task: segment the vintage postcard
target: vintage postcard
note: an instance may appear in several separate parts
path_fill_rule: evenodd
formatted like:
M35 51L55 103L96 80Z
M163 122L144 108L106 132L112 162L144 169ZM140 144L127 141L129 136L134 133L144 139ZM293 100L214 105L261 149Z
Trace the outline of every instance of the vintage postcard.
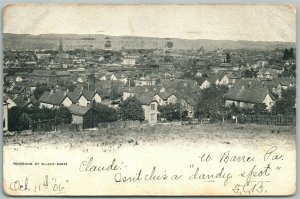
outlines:
M3 190L7 195L16 196L183 196L285 196L296 193L296 7L292 5L221 5L110 5L88 4L16 4L6 6L3 12L3 177Z

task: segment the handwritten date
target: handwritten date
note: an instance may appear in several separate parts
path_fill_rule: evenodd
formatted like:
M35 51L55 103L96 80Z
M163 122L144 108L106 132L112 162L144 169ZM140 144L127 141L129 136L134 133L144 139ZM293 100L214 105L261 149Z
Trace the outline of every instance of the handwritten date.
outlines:
M55 177L49 178L48 174L47 176L46 174L45 177L40 182L36 183L34 183L30 182L28 178L24 178L26 179L24 181L20 180L16 180L11 183L10 186L10 190L18 192L41 192L48 191L53 193L56 194L64 193L65 191L66 184L70 181L68 180L60 181L56 178Z

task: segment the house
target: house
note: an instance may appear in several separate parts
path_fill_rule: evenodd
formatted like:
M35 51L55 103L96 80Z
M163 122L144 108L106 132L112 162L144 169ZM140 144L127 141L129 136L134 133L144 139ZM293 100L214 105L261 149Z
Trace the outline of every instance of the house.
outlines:
M71 104L68 108L70 112L72 115L72 124L81 124L83 127L83 129L92 128L94 128L98 126L97 117L97 112L94 108Z
M66 92L62 91L56 91L52 90L48 92L46 92L41 96L39 100L40 104L40 108L44 107L49 108L57 108L63 105L63 106L67 107L71 105L72 103L71 99L68 97Z
M21 95L25 96L27 93L27 88L24 86L15 85L11 91L12 94L16 96L20 96Z
M200 95L198 93L186 92L187 93L180 92L179 94L179 91L176 95L177 98L181 105L188 114L187 117L189 118L193 118L195 114L195 112L199 103Z
M173 80L163 80L161 81L161 85L167 90L171 88L175 89L179 89L183 88L185 89L193 86L197 86L198 84L196 80L182 79L175 79Z
M279 74L283 72L283 71L271 68L265 68L263 67L257 74L257 78L259 78L261 80L271 80L277 77L278 77Z
M99 103L103 100L102 99L99 93L97 92L96 92L89 90L84 89L81 91L83 95L86 99L87 101L87 105L89 106L93 100L97 103Z
M122 99L123 101L130 97L132 97L136 94L142 93L147 91L146 90L144 87L128 87L123 90L123 95Z
M154 99L157 101L160 106L162 106L170 104L175 103L177 102L177 98L174 94L167 92L158 92L158 93L154 95Z
M87 107L88 106L88 102L87 100L81 92L67 92L67 95L72 102L72 104L77 104L75 105L83 106Z
M35 70L30 74L30 78L29 76L31 82L42 83L47 83L45 84L52 83L56 83L56 81L54 73L52 70Z
M196 78L203 77L207 77L211 75L213 73L209 70L198 70L195 76Z
M70 76L71 78L69 71L54 71L54 73L56 77L56 84L61 83L65 84L69 82L70 80Z
M198 84L201 89L205 89L209 88L212 84L218 85L219 84L219 80L218 79L216 76L211 76L206 78L200 77L202 78L197 78L197 80Z
M6 81L8 82L4 82L3 86L3 90L6 91L11 91L13 88L15 84L16 83L12 82Z
M115 74L111 73L106 73L108 74L100 74L100 76L99 80L103 80L101 81L105 80L108 80L117 81L118 79Z
M144 76L138 79L139 80L134 80L135 85L138 86L156 85L157 84L158 76L154 74L148 74L145 78Z
M21 82L26 80L28 76L28 73L24 72L17 72L19 73L15 73L14 78L13 82L14 81L17 82Z
M69 92L68 90L67 92L67 96L69 97L73 104L74 104L87 107L88 105L89 107L91 103L94 99L96 103L100 103L102 99L98 93L93 91L82 89L84 90Z
M51 84L66 83L70 81L70 75L69 71L64 71L46 70L34 70L30 75L29 77L31 82L42 83Z
M266 105L266 109L270 110L272 107L274 103L274 97L269 93L267 89L263 88L258 89L240 88L232 88L228 90L228 92L224 95L225 105L225 106L229 106L233 104L234 104L238 107L243 108L251 108L256 104L264 104Z
M225 63L225 62L221 64L220 65L215 67L211 67L211 68L214 72L215 73L227 71L232 71L234 67L231 63Z
M146 94L142 94L134 95L141 104L144 111L144 113L145 121L146 121L151 125L155 125L157 122L158 111L157 109L158 105L157 101L153 99L153 94L145 93Z
M136 60L132 58L124 58L122 61L122 65L129 66L134 66L136 64Z
M14 102L15 102L17 106L24 108L29 108L33 107L33 104L30 98L27 99L20 96L19 96L15 98L14 97Z
M8 95L4 95L3 98L3 102L7 104L8 108L9 109L15 106L16 106L18 105L14 102L13 97L12 97Z
M3 110L2 114L3 122L3 127L2 125L3 132L9 131L8 130L8 103L4 102L3 103Z
M124 74L120 73L116 73L114 74L116 78L116 79L120 81L124 84L127 84L128 80L128 79Z

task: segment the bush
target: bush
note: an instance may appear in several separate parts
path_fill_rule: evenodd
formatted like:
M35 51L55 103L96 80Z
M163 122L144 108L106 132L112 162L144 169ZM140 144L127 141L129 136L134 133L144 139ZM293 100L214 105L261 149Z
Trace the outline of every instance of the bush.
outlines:
M124 120L137 120L142 121L146 118L144 116L144 111L141 104L140 103L135 97L132 97L128 98L124 101L120 103L119 108L120 106L120 117Z

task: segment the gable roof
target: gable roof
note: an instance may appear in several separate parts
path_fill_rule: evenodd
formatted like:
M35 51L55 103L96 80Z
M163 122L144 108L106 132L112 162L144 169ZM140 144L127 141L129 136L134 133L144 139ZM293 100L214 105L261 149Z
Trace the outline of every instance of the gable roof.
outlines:
M97 93L98 95L98 92L94 92L94 91L84 89L83 91L82 89L82 93L85 98L89 101L91 101L95 95Z
M157 92L156 95L158 95L162 100L166 100L171 96L174 94L167 92Z
M54 73L53 72L52 70L34 70L31 74L31 76L37 76L44 77L47 76L45 77L50 76Z
M68 71L55 71L55 74L58 76L69 76L70 74L70 72Z
M50 91L51 92L46 92L40 97L39 101L44 103L56 105L61 105L61 104L66 97L67 97L65 92L61 91L52 92Z
M263 68L256 74L260 74L263 75L267 73L269 73L271 75L275 75L279 73L279 70L272 68Z
M156 95L154 93L148 92L146 93L140 93L136 95L135 96L138 101L143 105L150 105L151 103L151 102L155 101L155 102L157 101L152 98Z
M87 113L90 109L90 107L88 107L77 105L71 104L73 105L71 105L67 108L69 109L71 114L77 115L81 115L81 116Z
M263 103L263 102L267 95L271 95L270 96L274 101L274 97L267 91L268 90L263 88L259 89L240 89L232 88L228 90L228 92L224 95L224 99L226 100L230 100L243 102L252 103Z
M82 94L82 93L74 91L72 92L68 92L67 95L73 103L76 103L80 98Z

